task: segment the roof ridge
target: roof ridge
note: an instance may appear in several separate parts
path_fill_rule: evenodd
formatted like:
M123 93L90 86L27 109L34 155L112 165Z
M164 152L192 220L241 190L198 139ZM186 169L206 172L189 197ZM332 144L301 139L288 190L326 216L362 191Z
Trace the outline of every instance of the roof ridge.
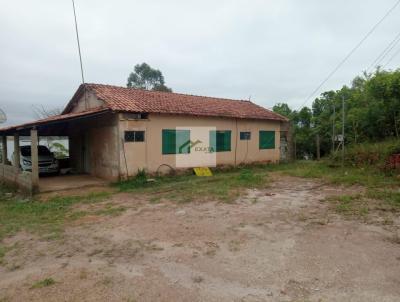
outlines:
M156 93L165 94L172 94L185 96L202 98L217 99L230 101L243 102L249 102L255 104L249 100L239 99L234 99L223 97L216 97L200 95L183 93L176 92L172 92L158 91L150 90L135 88L131 88L127 87L108 84L89 83L85 83L85 85L92 86L106 86L111 88L124 89L130 90L130 89L138 91L142 91L146 93L148 92L151 93L158 94Z

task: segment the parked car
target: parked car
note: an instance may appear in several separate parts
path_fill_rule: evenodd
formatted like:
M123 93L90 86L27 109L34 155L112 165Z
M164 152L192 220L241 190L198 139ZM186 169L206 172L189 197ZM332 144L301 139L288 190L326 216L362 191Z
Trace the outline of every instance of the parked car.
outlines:
M46 173L59 173L59 163L52 152L45 146L39 144L38 149L38 157L39 173L45 174ZM31 146L20 146L20 166L23 171L32 171L31 152Z

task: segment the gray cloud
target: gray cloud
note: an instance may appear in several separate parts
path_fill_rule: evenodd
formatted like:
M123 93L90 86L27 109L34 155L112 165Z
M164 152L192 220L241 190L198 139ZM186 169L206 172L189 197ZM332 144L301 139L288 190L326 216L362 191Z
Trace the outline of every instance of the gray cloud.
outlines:
M299 106L309 94L394 3L394 1L349 1L285 0L279 1L243 0L163 1L159 0L143 1L116 0L112 1L76 0L79 22L86 80L90 82L125 85L128 74L136 63L147 62L152 66L161 69L169 86L176 92L246 99L250 96L255 103L271 108L276 102L287 102L294 107ZM33 119L31 104L42 104L51 108L64 106L80 83L80 73L76 45L72 10L70 1L30 0L10 1L0 0L0 39L1 43L0 64L1 71L0 92L0 105L8 114L10 123L17 123ZM375 58L394 37L400 27L400 6L385 21L350 60L321 90L337 89L369 66ZM388 67L394 68L400 64L400 57Z

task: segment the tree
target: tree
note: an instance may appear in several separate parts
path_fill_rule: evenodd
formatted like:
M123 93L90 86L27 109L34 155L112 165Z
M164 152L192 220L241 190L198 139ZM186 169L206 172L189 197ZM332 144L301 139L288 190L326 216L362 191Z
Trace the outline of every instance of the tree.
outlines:
M172 89L166 86L164 78L161 71L157 69L154 69L146 63L138 64L134 66L134 72L130 73L127 82L127 88L133 88L149 90L157 91L172 92Z
M277 113L290 119L293 112L292 111L288 105L287 103L279 103L273 106L273 111Z
M292 110L286 103L280 103L274 106L273 110L289 118L292 122L298 157L315 154L315 135L319 136L321 154L325 155L332 151L333 134L341 134L343 121L342 116L342 99L345 99L345 144L355 144L370 141L378 141L400 136L400 69L392 71L386 71L379 68L372 74L364 73L354 78L350 87L344 85L340 90L323 92L312 104L312 110L304 106L300 111Z

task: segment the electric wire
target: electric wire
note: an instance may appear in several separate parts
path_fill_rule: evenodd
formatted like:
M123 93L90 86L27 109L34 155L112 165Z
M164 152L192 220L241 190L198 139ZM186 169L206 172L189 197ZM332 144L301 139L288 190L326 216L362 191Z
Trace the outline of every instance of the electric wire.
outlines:
M378 67L385 58L397 45L400 41L400 31L396 36L388 45L379 55L368 68L367 71L368 72L372 69Z
M387 65L393 61L393 59L397 57L400 53L400 47L392 56L383 67L384 68L386 68Z
M298 109L302 108L319 90L347 61L360 47L368 38L378 27L393 11L400 3L400 0L398 0L385 14L367 33L351 50L327 76L308 96L303 103Z

